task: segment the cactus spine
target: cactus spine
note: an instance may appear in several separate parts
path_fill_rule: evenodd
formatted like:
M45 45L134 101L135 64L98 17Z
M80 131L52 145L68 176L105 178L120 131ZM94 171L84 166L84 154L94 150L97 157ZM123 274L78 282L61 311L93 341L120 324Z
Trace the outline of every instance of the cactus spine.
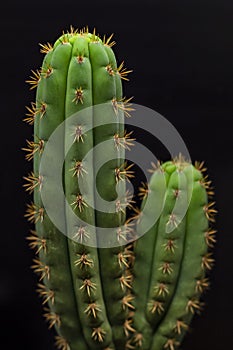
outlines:
M87 29L78 31L71 28L71 32L65 33L53 44L41 45L41 50L45 55L41 69L34 72L28 81L36 91L36 101L27 108L26 122L34 126L34 141L27 141L26 159L33 160L33 171L26 178L25 189L33 194L33 203L28 205L25 216L36 227L28 238L30 246L37 251L32 267L39 276L38 290L45 308L44 314L50 328L55 327L57 333L56 342L58 349L65 350L109 349L173 350L178 348L195 312L201 311L201 294L209 285L206 274L214 262L209 251L215 241L214 232L208 223L214 221L215 210L208 198L210 181L203 175L203 164L192 165L180 157L154 167L148 188L141 188L142 212L137 213L137 232L148 226L148 218L158 218L146 234L131 244L125 244L125 240L131 233L131 218L126 218L126 207L132 205L125 183L133 174L131 167L125 164L125 149L132 145L131 135L124 131L124 117L130 115L130 100L123 99L121 79L127 80L128 71L121 64L118 68L113 49L112 37L102 40L94 33L89 33ZM90 226L79 226L74 229L72 219L65 205L58 208L64 214L67 231L73 234L68 237L59 231L46 212L41 196L41 190L49 179L40 171L41 156L51 135L58 126L72 115L89 107L105 103L105 110L93 109L91 117L91 129L86 132L87 122L81 113L76 125L65 133L63 140L50 156L52 161L64 153L72 132L73 143L65 158L63 170L63 185L65 196L74 213ZM115 234L120 245L112 248L99 248L87 245L88 239L98 240L98 227L104 227ZM92 188L95 181L102 197L114 206L115 211L109 214L94 209L99 199ZM112 157L97 173L96 165L106 152ZM97 145L87 162L85 155ZM181 215L183 206L188 206L188 211ZM100 144L108 140L108 149ZM120 201L116 193L116 187L120 196Z

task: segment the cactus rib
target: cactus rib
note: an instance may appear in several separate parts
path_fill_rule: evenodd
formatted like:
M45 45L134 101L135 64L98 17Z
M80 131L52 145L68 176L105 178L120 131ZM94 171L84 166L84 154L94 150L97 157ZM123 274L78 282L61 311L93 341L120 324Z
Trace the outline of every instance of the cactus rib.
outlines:
M49 327L55 326L58 333L61 338L66 340L70 347L77 347L81 349L86 350L87 347L82 336L82 328L77 314L74 296L68 256L68 246L64 235L58 231L50 220L45 212L42 220L36 221L36 234L37 240L46 243L46 249L39 249L39 259L36 265L41 264L40 270L42 271L43 282L38 290L39 294L43 297L43 304L48 303L50 310L45 312L45 318L49 323ZM42 67L52 64L54 68L53 76L41 78L38 84L36 106L40 106L42 101L46 99L45 103L49 106L46 110L36 114L34 129L35 138L39 137L45 144L54 128L59 125L63 118L64 98L53 101L53 97L45 92L53 90L59 86L61 92L57 91L61 96L64 96L63 88L71 50L71 46L62 46L47 54ZM34 204L39 208L43 208L43 204L41 200L40 193L37 188L34 192ZM39 175L40 155L38 152L34 154L34 174ZM49 275L45 274L46 268L49 269ZM76 337L77 331L80 335L79 339ZM66 312L68 312L69 318Z

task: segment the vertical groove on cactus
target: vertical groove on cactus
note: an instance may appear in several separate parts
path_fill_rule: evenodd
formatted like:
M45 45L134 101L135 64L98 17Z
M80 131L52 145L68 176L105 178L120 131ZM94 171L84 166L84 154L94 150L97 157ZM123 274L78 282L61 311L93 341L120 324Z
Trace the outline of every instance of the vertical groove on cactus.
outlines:
M106 46L98 46L91 42L90 47L90 52L93 62L93 83L94 105L109 102L109 107L111 110L101 117L102 111L95 110L93 119L98 121L102 119L104 123L109 123L96 128L94 132L94 143L100 145L99 149L95 151L94 156L96 159L100 159L102 154L106 153L106 144L100 144L102 140L109 142L108 150L107 152L111 160L106 163L100 174L95 173L97 190L101 190L103 198L111 202L116 209L116 213L110 214L104 214L99 211L96 212L96 218L97 232L99 227L109 227L110 232L117 232L117 227L123 224L124 220L124 209L117 210L115 187L116 186L120 197L124 200L125 186L123 181L116 183L115 170L120 167L124 157L124 148L116 149L113 137L116 134L123 138L124 127L123 120L123 114L120 110L115 112L112 103L118 103L122 95L121 83L117 78L116 68L117 69L115 57L110 47ZM125 313L121 301L124 297L126 292L120 280L124 273L124 266L121 267L118 262L118 255L123 252L124 247L118 247L114 248L100 248L98 252L99 254L100 270L102 278L102 285L107 309L113 333L113 339L116 347L120 346L124 347L124 331L123 327L125 320ZM117 123L111 123L112 118L117 119ZM96 206L98 211L98 199L96 199ZM96 57L101 57L101 60L97 61Z
M110 36L102 39L94 32L89 34L88 27L79 31L71 27L69 32L63 34L54 44L40 44L40 50L45 56L41 69L32 70L28 81L31 90L36 90L36 100L28 107L24 121L34 126L34 139L25 141L26 161L33 161L33 169L25 178L24 190L33 195L33 201L27 205L25 216L34 227L27 239L29 245L36 253L31 267L38 276L37 290L44 308L44 316L49 328L56 329L55 345L61 350L129 350L174 350L179 348L195 314L203 311L202 295L209 286L208 274L214 263L212 252L216 239L216 231L213 227L216 211L212 198L214 193L203 162L192 164L180 156L164 163L153 164L152 174L149 184L143 184L139 189L140 209L132 207L135 203L125 185L134 175L131 164L125 163L125 151L133 146L132 132L125 131L124 119L132 112L131 100L123 97L122 80L127 81L130 70L126 69L123 61L118 67L112 47L115 43ZM48 154L51 163L62 154L64 158L62 178L64 193L70 207L51 198L52 203L65 219L66 235L59 231L48 215L42 200L41 191L45 188L49 195L56 189L45 170L40 168L42 156L50 137L59 125L76 113L77 118L73 124L66 123L60 145ZM104 243L107 247L114 236L118 245L111 248L102 248L103 238L102 229L106 230ZM78 227L71 213L79 217L83 221ZM142 237L129 244L127 238L133 238L135 234ZM136 214L127 218L127 208L133 209ZM136 231L132 222L134 218L137 222ZM103 109L93 108L101 104ZM90 158L85 156L92 150Z

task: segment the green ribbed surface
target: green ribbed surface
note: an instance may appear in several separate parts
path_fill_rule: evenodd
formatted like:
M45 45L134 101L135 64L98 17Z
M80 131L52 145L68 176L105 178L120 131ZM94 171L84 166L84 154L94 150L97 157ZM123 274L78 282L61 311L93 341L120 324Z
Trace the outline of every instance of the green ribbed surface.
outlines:
M72 29L70 33L64 34L53 45L47 44L41 47L45 57L40 71L34 73L29 81L36 90L36 101L28 109L26 121L34 125L34 140L27 143L28 159L33 159L33 172L27 178L26 189L33 194L34 203L29 205L25 215L36 227L29 238L29 245L37 251L32 267L39 276L39 292L45 307L45 317L50 328L55 327L57 333L56 344L59 350L86 350L90 349L117 350L131 349L152 350L173 350L179 347L195 313L201 310L201 295L208 286L207 273L213 263L210 251L215 240L211 225L214 221L215 208L208 198L210 181L203 175L203 164L194 166L179 157L154 168L147 190L142 190L141 214L137 218L137 232L147 232L132 244L124 245L124 236L129 233L130 224L125 215L129 195L126 190L126 178L131 176L130 168L125 172L125 147L131 144L130 135L125 135L124 118L128 111L128 101L122 98L122 79L126 79L127 71L122 66L118 67L112 47L111 38L103 40L85 30L79 32ZM41 196L41 189L43 185L51 193L56 193L56 185L47 178L46 169L40 174L41 155L50 137L59 125L88 107L88 119L85 113L77 114L76 125L66 123L60 144L47 156L51 164L63 154L65 159L62 176L64 193L73 213L90 226L75 226L74 219L67 207L51 198L51 204L58 207L64 218L65 234L61 233L46 213ZM98 246L100 228L106 228L106 245L115 237L119 239L119 246L111 248L97 248L86 244L89 237ZM97 211L101 202L100 196L109 203L107 212ZM97 171L100 159L104 165ZM72 145L65 156L72 136ZM94 150L90 157L85 157L90 150ZM96 195L94 188L95 183L100 197ZM100 104L102 108L91 108Z

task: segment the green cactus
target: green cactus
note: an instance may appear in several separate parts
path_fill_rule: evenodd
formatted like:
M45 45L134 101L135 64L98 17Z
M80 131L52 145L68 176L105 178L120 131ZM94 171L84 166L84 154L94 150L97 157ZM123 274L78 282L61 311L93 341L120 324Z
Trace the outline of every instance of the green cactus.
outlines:
M139 194L142 199L141 210L127 219L126 208L132 208L132 201L126 189L126 181L133 176L132 168L125 163L125 149L132 146L131 134L124 131L124 119L131 111L130 99L123 98L121 79L127 80L128 71L123 66L123 62L118 68L112 48L112 36L103 39L86 29L79 31L72 29L64 34L53 44L41 45L41 52L46 54L41 69L34 72L28 81L37 91L35 100L28 109L25 121L34 126L34 140L27 141L26 160L33 160L33 171L26 178L25 189L34 195L33 202L27 206L25 217L36 227L28 238L30 247L37 251L32 267L39 276L38 291L45 309L44 315L50 328L55 327L57 333L56 344L59 350L116 349L173 350L179 347L194 314L202 309L201 295L209 285L207 273L214 262L209 250L215 242L215 232L210 226L216 212L208 197L213 194L209 181L204 174L203 163L192 165L181 157L153 166L151 180L147 187L140 187ZM74 224L65 204L59 203L59 209L64 215L68 237L59 230L49 217L43 204L41 193L43 186L49 191L53 186L41 171L41 157L50 137L59 125L76 113L99 104L104 104L104 110L90 109L91 129L85 132L85 119L81 113L73 131L66 131L60 145L50 155L51 162L64 152L71 136L74 142L66 155L63 168L63 187L66 198L73 211L87 226L81 225L74 230ZM97 241L99 227L108 228L109 234L114 233L119 244L112 248L97 248L98 244L87 245L88 240ZM99 200L93 189L95 178L98 192L114 209L110 214L95 210ZM97 173L97 163L106 152L111 158ZM140 231L145 234L129 243L125 240L135 232L140 236ZM93 153L84 163L84 156L97 145ZM133 218L137 221L136 231L132 231ZM102 141L108 141L109 147L101 146ZM183 213L183 207L189 208ZM83 187L86 193L80 192Z

